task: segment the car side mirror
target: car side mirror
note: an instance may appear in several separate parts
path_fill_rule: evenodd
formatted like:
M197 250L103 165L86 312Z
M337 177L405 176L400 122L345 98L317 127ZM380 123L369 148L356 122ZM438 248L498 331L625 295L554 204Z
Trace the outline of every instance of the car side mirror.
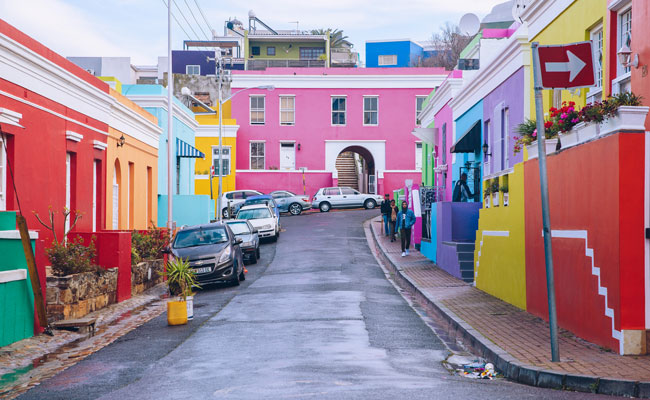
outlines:
M243 239L239 237L236 237L234 241L234 243L238 245L242 243L243 241Z

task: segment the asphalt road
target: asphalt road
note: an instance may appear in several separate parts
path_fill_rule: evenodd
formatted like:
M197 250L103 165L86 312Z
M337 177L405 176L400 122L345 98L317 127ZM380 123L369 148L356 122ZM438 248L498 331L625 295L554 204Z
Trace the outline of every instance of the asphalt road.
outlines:
M450 374L440 363L450 354L445 346L401 296L386 278L367 245L362 223L378 211L355 211L282 217L284 231L278 243L263 245L260 263L250 266L246 281L239 287L220 287L203 290L195 298L195 320L185 326L169 328L163 315L136 329L110 345L23 395L20 399L220 399L419 399L480 398L511 399L534 398L546 399L603 398L608 397L533 388L501 380L477 381Z

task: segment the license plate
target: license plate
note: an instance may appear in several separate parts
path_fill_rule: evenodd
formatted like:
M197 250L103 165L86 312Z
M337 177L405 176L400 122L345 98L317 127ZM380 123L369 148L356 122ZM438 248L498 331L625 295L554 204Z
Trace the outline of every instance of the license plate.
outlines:
M194 268L193 271L198 274L203 273L207 273L211 271L211 268L209 267L204 267L202 268Z

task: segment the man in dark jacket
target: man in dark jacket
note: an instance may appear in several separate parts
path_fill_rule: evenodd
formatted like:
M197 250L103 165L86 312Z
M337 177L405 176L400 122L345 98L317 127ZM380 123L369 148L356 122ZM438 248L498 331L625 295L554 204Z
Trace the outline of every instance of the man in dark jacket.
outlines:
M409 250L411 238L411 230L416 221L416 218L414 212L408 208L408 205L406 201L402 201L402 207L397 216L397 228L400 233L401 241L402 254L400 255L403 257L409 255Z
M385 236L389 236L389 224L391 211L390 204L390 198L389 194L385 194L384 199L381 204L380 209L383 217L384 227L384 232Z
M453 191L452 202L465 202L474 197L469 188L467 184L467 173L462 173L459 181L457 181Z

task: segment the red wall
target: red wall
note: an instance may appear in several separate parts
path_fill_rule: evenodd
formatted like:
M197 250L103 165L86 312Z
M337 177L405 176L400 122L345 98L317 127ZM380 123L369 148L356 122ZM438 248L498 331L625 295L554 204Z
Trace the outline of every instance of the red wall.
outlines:
M650 3L646 0L633 0L632 25L632 38L631 49L634 54L639 54L639 58L640 64L639 68L631 68L632 91L637 94L642 95L644 99L643 102L645 106L650 105L650 78L648 68L650 61L650 41L646 39L650 36L650 26L648 22L650 19ZM646 119L646 129L650 128L650 114ZM612 80L615 76L615 72L611 77ZM611 29L617 28L614 25ZM616 17L612 19L616 22Z
M600 268L601 286L607 288L608 307L614 309L615 329L644 329L644 209L644 135L636 133L620 133L571 148L548 157L549 193L552 231L587 231L588 240L587 247L593 250L594 266ZM598 294L598 278L592 274L592 260L586 254L584 239L554 237L552 241L557 305L559 325L590 341L618 351L620 342L612 337L612 321L605 314L605 297ZM525 162L525 193L527 301L528 311L543 318L548 319L538 160Z

